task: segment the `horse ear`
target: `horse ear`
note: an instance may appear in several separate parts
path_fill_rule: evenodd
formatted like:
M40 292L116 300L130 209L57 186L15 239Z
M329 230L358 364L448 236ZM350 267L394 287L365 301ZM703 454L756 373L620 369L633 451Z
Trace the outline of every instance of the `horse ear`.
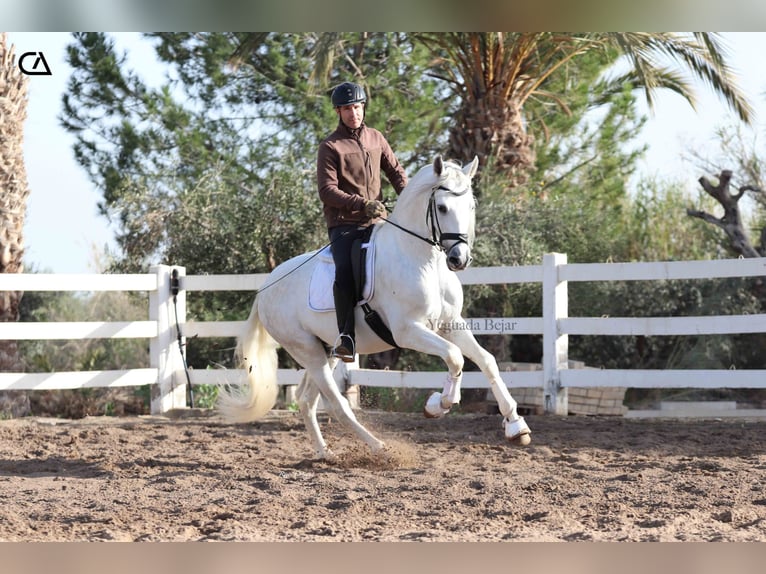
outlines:
M444 168L443 160L442 159L441 155L437 155L434 160L434 170L437 177L441 176L443 172Z
M466 165L463 169L463 171L470 179L474 179L473 178L477 172L478 168L479 162L478 156L475 156L471 163Z

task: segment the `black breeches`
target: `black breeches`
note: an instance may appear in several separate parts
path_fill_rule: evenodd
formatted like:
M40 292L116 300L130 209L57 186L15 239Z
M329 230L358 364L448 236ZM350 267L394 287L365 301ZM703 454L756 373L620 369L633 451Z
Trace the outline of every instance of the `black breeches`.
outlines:
M351 258L351 250L354 240L363 235L366 230L355 225L333 227L329 231L329 237L332 242L331 249L336 269L335 274L335 284L333 290L339 332L348 334L353 337L355 332L354 309L356 305L356 294Z
M351 255L351 250L354 240L364 235L367 229L352 225L344 225L331 228L329 231L329 237L332 242L331 249L336 270L335 275L335 282L339 289L350 296L354 296L355 288L352 268Z

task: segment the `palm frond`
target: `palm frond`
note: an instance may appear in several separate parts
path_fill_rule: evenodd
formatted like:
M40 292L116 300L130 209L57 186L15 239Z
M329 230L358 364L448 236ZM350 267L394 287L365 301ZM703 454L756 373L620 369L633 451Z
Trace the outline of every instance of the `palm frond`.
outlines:
M670 33L614 33L610 36L622 53L626 55L631 62L637 84L643 88L651 108L653 104L653 92L659 88L672 88L693 104L696 99L692 85L678 74L674 75L679 81L664 85L668 72L667 63L674 62L708 85L723 98L744 122L749 123L752 117L753 109L737 86L730 68L725 62L725 50L717 35L710 33L699 33L692 35L682 35Z

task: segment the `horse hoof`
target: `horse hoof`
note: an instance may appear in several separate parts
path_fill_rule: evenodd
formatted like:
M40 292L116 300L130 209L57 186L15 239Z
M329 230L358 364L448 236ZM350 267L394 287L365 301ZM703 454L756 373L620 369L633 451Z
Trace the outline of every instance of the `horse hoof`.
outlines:
M338 458L336 454L328 448L323 451L317 454L316 460L332 464L337 462Z
M438 418L442 417L441 416L440 414L432 414L425 406L423 409L423 414L425 418L433 419Z
M531 442L531 438L530 433L525 433L516 436L516 437L507 439L511 442L519 446L528 446Z
M424 407L423 411L426 418L442 418L449 410L442 407L441 402L442 395L438 392L434 392L429 397Z
M531 432L523 417L519 417L513 421L507 419L504 419L503 423L506 439L510 442L523 446L527 446L531 441Z

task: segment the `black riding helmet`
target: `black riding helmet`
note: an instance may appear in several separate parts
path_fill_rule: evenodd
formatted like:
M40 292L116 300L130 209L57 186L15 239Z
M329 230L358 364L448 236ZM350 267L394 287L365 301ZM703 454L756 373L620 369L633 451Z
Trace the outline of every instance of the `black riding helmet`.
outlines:
M360 85L350 82L344 82L334 88L331 97L332 103L335 108L358 103L365 103L367 99L364 89Z

